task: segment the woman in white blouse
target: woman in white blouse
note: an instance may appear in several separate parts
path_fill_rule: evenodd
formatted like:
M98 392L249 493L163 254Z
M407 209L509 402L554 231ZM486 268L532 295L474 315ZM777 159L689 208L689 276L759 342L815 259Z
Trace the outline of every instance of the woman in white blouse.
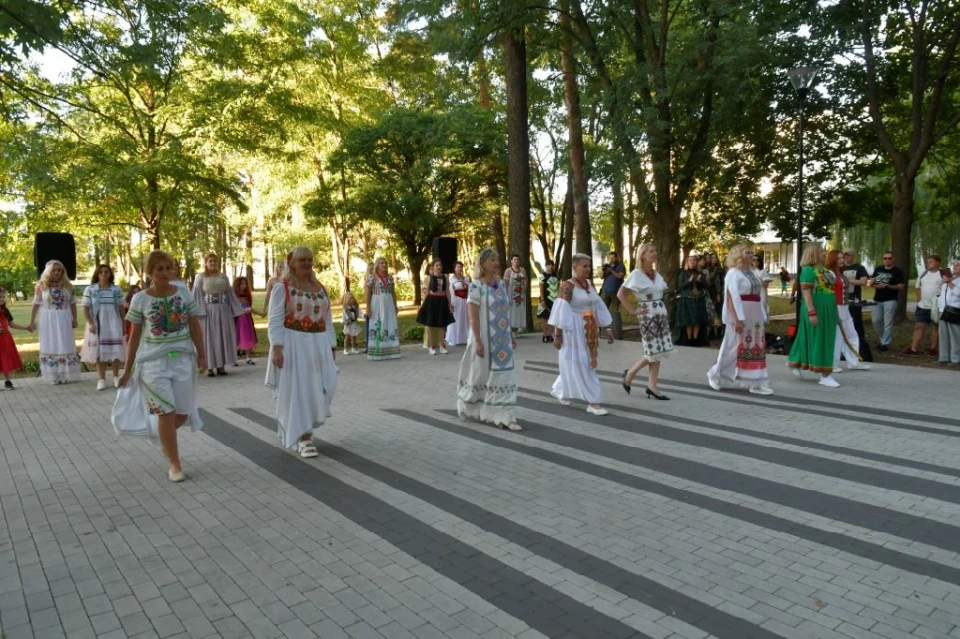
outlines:
M769 396L773 391L768 384L769 377L766 365L765 327L768 320L766 300L766 286L752 266L754 251L750 245L741 244L733 247L727 257L728 270L724 282L724 300L722 310L722 319L726 328L716 363L707 373L708 382L713 389L719 391L725 386L733 386L737 380L749 385L749 393Z
M939 364L949 364L955 367L960 366L960 323L956 323L956 319L960 316L960 258L953 261L951 275L943 277L940 295L938 299L938 307L940 312L939 329Z

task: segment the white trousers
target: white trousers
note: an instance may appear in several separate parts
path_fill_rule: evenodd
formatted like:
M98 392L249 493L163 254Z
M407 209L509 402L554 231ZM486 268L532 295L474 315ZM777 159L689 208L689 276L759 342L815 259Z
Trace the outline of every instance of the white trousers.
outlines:
M835 368L840 366L841 353L849 366L860 361L859 350L859 339L848 305L838 305L838 322L835 343L834 366Z

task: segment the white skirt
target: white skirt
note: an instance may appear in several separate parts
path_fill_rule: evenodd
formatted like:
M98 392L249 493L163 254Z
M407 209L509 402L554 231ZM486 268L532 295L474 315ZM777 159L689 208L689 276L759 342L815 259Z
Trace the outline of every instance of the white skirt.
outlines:
M331 405L336 389L338 372L328 337L323 333L309 333L284 329L282 346L284 359L282 369L278 369L271 360L267 367L265 385L273 389L276 403L276 415L281 446L288 448L295 447L300 438L323 424L331 414Z
M39 314L39 358L42 377L47 383L79 381L80 371L80 358L78 354L72 326L73 318L70 309L56 309L41 307Z
M470 332L468 309L468 304L467 300L453 295L453 314L456 321L447 327L446 338L448 345L453 346L466 343Z
M589 347L586 342L585 331L582 327L578 330L563 330L563 341L559 354L559 375L553 385L551 394L559 399L570 400L575 399L582 400L590 404L599 404L602 400L602 390L597 370L591 367ZM582 324L582 319L576 318Z

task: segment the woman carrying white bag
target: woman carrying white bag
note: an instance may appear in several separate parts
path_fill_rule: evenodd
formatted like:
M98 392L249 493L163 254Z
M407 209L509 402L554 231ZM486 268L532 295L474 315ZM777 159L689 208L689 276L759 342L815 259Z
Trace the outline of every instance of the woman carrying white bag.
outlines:
M202 335L195 302L189 292L170 283L174 273L174 261L167 252L155 250L146 257L144 271L153 281L150 287L136 294L125 319L133 324L124 373L119 382L120 389L112 413L112 422L117 435L146 435L160 442L170 465L168 475L169 481L179 482L184 480L178 452L177 429L188 424L195 432L202 427L196 402L195 382L198 369L206 369Z

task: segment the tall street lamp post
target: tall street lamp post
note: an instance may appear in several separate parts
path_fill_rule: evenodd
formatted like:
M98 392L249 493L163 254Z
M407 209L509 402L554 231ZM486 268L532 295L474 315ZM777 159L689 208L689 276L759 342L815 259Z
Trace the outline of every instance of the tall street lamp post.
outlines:
M801 263L803 248L804 222L804 186L803 182L804 168L804 111L805 101L817 75L819 69L814 67L798 67L790 70L787 74L798 96L800 105L799 136L799 162L797 232L796 259L796 273L797 283L799 287L799 279L802 268ZM795 330L799 330L800 320L800 299L799 292L795 301L796 307Z

